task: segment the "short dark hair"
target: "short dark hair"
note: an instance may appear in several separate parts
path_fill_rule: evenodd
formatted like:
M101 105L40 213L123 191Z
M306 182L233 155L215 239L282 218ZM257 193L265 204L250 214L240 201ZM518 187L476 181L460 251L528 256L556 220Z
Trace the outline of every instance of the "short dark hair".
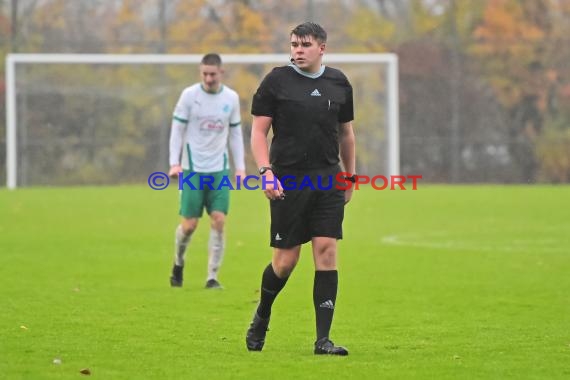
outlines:
M327 40L327 34L323 27L318 24L311 22L305 22L297 26L291 31L290 36L295 35L301 37L312 36L316 40L324 44Z
M201 61L202 66L203 65L214 66L218 66L218 67L222 65L222 61L220 55L216 53L209 53L205 55L204 55Z

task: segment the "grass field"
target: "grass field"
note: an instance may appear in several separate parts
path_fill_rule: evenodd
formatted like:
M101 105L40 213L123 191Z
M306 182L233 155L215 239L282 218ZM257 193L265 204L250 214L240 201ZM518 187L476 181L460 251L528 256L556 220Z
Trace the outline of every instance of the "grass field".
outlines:
M340 282L332 340L351 349L348 357L315 357L312 353L314 318L312 299L313 266L309 246L305 247L298 267L274 306L273 317L263 353L247 353L243 339L257 300L261 272L270 260L267 206L260 192L234 191L227 229L227 252L220 278L225 290L204 290L208 225L202 223L194 237L187 256L186 283L182 289L172 289L167 285L172 258L173 232L178 220L176 190L152 191L147 187L43 188L0 191L0 379L71 379L81 377L80 369L89 368L94 379L410 379L557 379L570 378L570 187L466 186L420 186L418 191L358 191L347 209L344 240L340 243Z

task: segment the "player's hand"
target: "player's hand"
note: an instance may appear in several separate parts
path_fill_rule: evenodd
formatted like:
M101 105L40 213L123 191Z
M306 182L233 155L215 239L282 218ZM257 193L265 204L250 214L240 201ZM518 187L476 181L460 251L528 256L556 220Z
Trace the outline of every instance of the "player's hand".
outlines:
M265 196L270 200L280 200L284 199L285 195L283 188L278 178L274 176L273 171L269 171L264 175L262 177L262 186Z
M183 171L181 166L179 165L173 165L170 167L169 174L168 172L169 177L173 179L177 179L179 175L179 173Z
M245 177L246 175L245 170L235 170L235 182L237 183L241 183L240 179L246 178Z

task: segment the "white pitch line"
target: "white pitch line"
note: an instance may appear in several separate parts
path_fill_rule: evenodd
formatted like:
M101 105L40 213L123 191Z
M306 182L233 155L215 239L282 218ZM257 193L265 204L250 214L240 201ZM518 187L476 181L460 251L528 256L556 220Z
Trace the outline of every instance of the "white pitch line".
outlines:
M471 243L454 239L449 239L439 242L430 241L429 235L407 235L406 237L391 235L382 238L382 243L389 245L419 247L423 248L464 250L490 252L494 251L517 252L536 252L563 253L567 251L561 247L544 246L546 242L549 245L556 244L563 245L561 240L551 238L547 239L531 240L515 240L511 243L490 245ZM445 237L450 235L438 234L433 234L431 237Z

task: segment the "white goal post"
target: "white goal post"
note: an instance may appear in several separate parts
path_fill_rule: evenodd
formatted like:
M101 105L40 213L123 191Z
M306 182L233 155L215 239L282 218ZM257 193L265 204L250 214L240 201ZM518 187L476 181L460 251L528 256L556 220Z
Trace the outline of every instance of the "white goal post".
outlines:
M203 56L198 54L182 55L144 54L8 54L6 58L6 184L9 189L15 189L17 185L17 128L18 124L16 104L17 100L16 75L16 64L21 63L48 64L199 64ZM386 79L387 141L388 175L398 175L400 171L399 144L399 105L398 82L398 59L396 55L391 53L378 53L370 54L325 54L323 63L353 63L382 64L387 66ZM291 58L286 54L221 54L224 63L233 64L285 64Z

